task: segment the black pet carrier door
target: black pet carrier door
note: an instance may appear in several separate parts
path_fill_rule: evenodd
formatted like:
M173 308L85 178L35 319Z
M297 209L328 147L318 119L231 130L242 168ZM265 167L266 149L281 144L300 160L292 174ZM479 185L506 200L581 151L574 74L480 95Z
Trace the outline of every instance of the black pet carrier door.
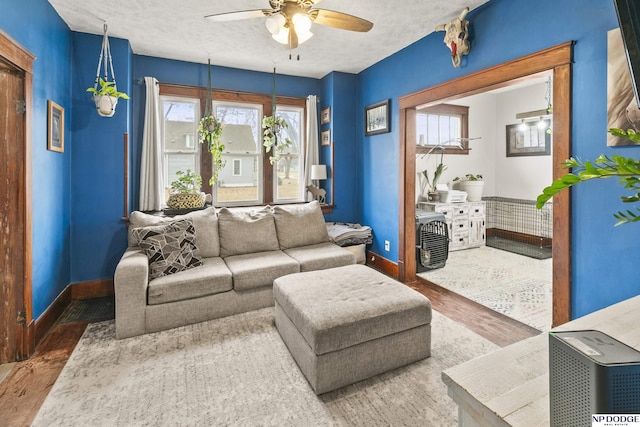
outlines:
M449 243L448 228L446 222L436 220L417 224L416 231L416 267L417 273L444 267L448 256L448 249Z

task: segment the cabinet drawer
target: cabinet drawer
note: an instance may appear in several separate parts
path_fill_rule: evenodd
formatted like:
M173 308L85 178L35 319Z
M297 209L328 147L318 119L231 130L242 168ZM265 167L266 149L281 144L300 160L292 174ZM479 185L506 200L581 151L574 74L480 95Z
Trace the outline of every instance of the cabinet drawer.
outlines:
M450 243L449 250L452 251L457 250L464 249L469 247L469 235L465 233L462 233L452 236Z
M472 218L484 218L485 214L485 204L483 203L473 203L475 204L470 204L469 209L469 216Z
M452 223L452 225L451 232L454 234L461 231L468 231L469 229L469 221L465 219L455 219Z
M466 206L460 206L452 207L454 221L455 219L456 218L463 217L467 218L469 214L469 206L465 205Z

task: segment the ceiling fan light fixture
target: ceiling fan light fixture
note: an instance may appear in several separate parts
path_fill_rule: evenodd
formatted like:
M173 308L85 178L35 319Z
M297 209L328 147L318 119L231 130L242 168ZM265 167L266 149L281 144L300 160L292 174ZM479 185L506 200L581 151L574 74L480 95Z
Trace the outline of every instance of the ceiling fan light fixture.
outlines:
M285 22L286 24L286 19L280 14L274 14L267 18L265 23L267 28L272 35L277 35L283 29Z
M306 32L297 32L298 38L298 43L301 44L305 42L310 39L313 35L313 33L307 30Z
M289 29L284 27L281 27L278 33L272 35L272 38L277 41L277 42L282 44L287 45L289 41Z
M300 34L309 32L312 23L310 19L306 14L297 13L293 16L292 21L295 27L296 33Z

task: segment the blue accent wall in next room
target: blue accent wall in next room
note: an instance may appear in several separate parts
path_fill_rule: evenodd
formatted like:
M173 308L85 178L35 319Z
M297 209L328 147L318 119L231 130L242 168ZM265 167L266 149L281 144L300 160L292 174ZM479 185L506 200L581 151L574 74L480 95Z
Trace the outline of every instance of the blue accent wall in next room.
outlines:
M206 63L202 64L138 55L133 55L133 82L143 81L145 76L154 77L161 83L168 83L202 87L206 87L207 83L208 68ZM272 94L274 74L212 65L211 69L212 85L214 89L251 93ZM139 177L145 102L146 92L144 84L134 84L133 91L133 113L134 121L131 144L131 164L132 174L131 179L132 209L137 209L139 202ZM313 78L299 77L281 74L277 74L276 83L276 92L278 96L285 96L305 98L309 95L317 95L319 91L319 80ZM211 64L215 63L214 57Z
M36 320L70 282L70 165L73 140L70 130L72 120L70 91L71 75L71 31L46 0L17 1L13 0L0 0L0 29L36 56L33 72L33 97L31 122L32 188L32 316ZM47 150L47 100L51 100L65 109L64 153Z
M91 95L86 89L93 86L102 42L102 36L73 32L73 59L72 112L73 155L71 164L72 250L71 275L72 283L113 278L116 265L127 245L126 225L122 218L124 214L124 136L130 129L131 101L119 100L113 117L102 117L97 114ZM132 54L128 41L109 37L118 91L131 94L131 76Z
M361 169L363 222L375 229L374 251L394 261L398 259L397 241L400 230L398 217L399 139L398 97L568 41L575 41L572 71L572 155L585 159L593 159L601 153L640 157L640 149L636 147L606 147L607 111L607 32L618 25L612 0L492 0L467 16L471 24L472 49L459 68L453 68L448 50L442 43L443 33L433 33L360 73L359 84L361 106L391 98L391 133L361 138ZM619 199L624 190L614 179L581 185L572 192L571 241L572 248L571 263L572 279L571 302L572 317L576 318L624 299L640 294L640 284L635 264L640 234L640 226L634 224L615 227L612 212L627 208ZM391 240L391 252L385 254L382 248L384 240Z

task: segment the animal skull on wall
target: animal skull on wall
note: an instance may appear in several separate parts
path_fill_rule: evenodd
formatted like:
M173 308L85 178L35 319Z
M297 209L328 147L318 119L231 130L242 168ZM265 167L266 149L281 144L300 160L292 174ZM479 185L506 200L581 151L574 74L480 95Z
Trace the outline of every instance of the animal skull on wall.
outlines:
M468 54L470 50L470 43L467 39L468 35L468 27L469 21L464 19L469 12L469 8L467 6L460 14L459 16L448 23L439 25L435 28L435 31L445 31L444 44L450 48L451 52L451 59L454 67L459 67L461 63L461 57Z

